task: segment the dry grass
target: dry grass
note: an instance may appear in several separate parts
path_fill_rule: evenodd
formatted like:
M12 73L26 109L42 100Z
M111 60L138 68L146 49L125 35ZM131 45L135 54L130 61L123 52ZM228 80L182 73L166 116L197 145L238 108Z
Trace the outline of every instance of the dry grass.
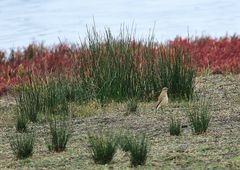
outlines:
M139 168L142 169L214 169L240 169L240 99L240 75L211 75L204 77L197 77L196 93L200 96L206 96L212 100L210 110L212 117L209 128L205 134L199 135L194 135L191 131L191 127L184 128L181 136L170 136L168 129L170 119L173 114L179 118L183 124L188 124L188 119L185 112L186 103L182 102L170 102L169 106L164 109L163 112L159 111L156 114L154 108L155 103L140 103L136 114L132 114L128 116L125 115L126 107L125 103L118 104L112 103L103 108L98 107L94 105L95 111L89 103L89 107L98 114L92 114L83 118L78 115L72 120L73 136L69 142L67 151L60 153L52 153L48 151L45 142L45 138L49 128L47 124L30 124L30 128L36 130L36 140L34 152L32 158L25 160L16 160L10 149L8 136L14 132L13 126L14 124L12 114L8 114L8 109L3 109L5 112L0 112L1 116L0 141L0 169L105 169L130 169L130 162L128 153L123 153L118 151L110 165L95 165L88 150L87 131L97 131L101 129L122 130L128 130L134 133L139 134L144 131L149 138L151 143L151 149L145 166ZM5 124L1 124L4 120Z

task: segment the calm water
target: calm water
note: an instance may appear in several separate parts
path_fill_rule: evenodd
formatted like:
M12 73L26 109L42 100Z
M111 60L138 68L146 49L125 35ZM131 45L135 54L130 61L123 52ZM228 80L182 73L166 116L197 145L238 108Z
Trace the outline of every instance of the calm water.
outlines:
M97 27L100 31L109 26L114 34L118 33L121 24L131 26L134 21L138 37L142 36L146 38L149 32L149 29L153 28L155 22L155 35L158 41L164 41L173 38L177 35L186 36L189 30L190 35L206 35L219 36L227 34L239 33L240 27L240 0L140 0L136 1L124 0L89 0L87 1L73 0L0 0L0 49L6 49L24 46L33 41L42 42L46 44L51 44L59 42L59 39L74 42L79 41L79 37L84 38L86 34L86 25L91 26L93 23L93 16Z

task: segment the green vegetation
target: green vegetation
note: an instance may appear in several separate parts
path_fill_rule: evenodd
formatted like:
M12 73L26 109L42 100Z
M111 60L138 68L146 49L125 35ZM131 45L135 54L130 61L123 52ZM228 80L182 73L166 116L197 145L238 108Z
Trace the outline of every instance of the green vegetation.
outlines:
M145 165L149 150L149 143L145 135L140 135L142 136L133 137L130 141L129 150L131 154L130 161L132 166Z
M195 134L200 134L206 132L208 128L211 117L209 110L209 101L201 99L199 101L195 101L194 103L189 105L188 112L188 116L193 130Z
M190 65L190 55L180 47L174 46L175 47L160 45L155 45L153 37L147 41L135 41L134 35L131 35L122 31L118 37L113 37L110 30L107 30L104 36L99 35L94 27L92 31L88 31L88 42L82 44L82 50L85 51L89 48L91 56L85 56L80 59L80 76L84 83L83 86L94 87L94 91L95 97L103 103L112 100L120 101L135 97L136 99L146 100L153 99L153 93L158 93L161 88L165 86L169 88L170 97L174 99L178 98L183 99L190 99L193 94L193 86L195 74L194 69Z
M18 92L16 97L17 107L19 112L27 115L30 121L35 122L37 122L37 118L40 111L41 112L43 108L43 102L41 94L42 91L41 86L35 83L31 83L29 84L28 84L20 86L17 92Z
M121 132L117 135L116 139L117 143L121 149L125 152L130 152L130 157L131 165L135 167L136 166L141 165L145 165L146 160L148 155L149 149L149 142L145 135L138 135L136 136L132 134L129 132Z
M174 135L179 136L181 132L181 125L180 121L176 120L172 117L171 120L169 128L170 135Z
M113 158L114 154L116 153L117 147L116 141L114 135L110 133L102 133L99 135L93 135L89 134L89 147L91 154L92 158L96 164L105 164L110 163Z
M92 100L99 101L102 106L111 101L128 101L128 112L134 112L137 108L137 101L141 100L145 101L154 100L159 91L163 87L168 87L170 99L181 99L188 100L192 98L193 94L193 89L195 74L195 70L190 66L191 58L188 52L177 46L171 45L155 44L153 38L146 40L135 40L134 35L129 34L122 31L118 37L114 37L108 29L104 35L99 35L94 27L92 30L88 30L88 39L82 43L80 47L71 47L72 54L77 53L79 56L69 71L69 74L63 74L51 73L38 76L29 72L27 78L28 82L18 87L17 94L17 106L21 113L27 114L30 121L35 122L38 120L38 116L43 113L47 116L54 114L64 114L69 112L68 102L74 102L80 104L84 104Z
M238 142L239 131L233 128L238 127L236 120L231 117L238 117L238 92L239 78L235 77L225 84L222 79L218 79L221 75L215 76L210 84L207 77L198 77L200 85L194 85L195 71L191 66L191 57L186 49L170 43L165 45L155 43L153 39L143 40L135 40L134 36L122 31L119 37L114 37L108 29L101 37L94 28L88 32L88 39L79 46L72 47L66 50L64 45L48 53L58 56L75 57L74 63L69 71L64 67L61 71L47 73L37 77L38 73L29 74L28 81L16 87L16 111L16 118L8 113L8 108L1 109L0 125L1 131L0 153L7 153L0 160L0 169L8 168L17 169L30 169L34 167L49 169L51 167L58 169L62 167L69 169L98 169L103 167L110 169L125 169L129 167L128 155L133 168L142 165L146 169L175 169L228 168L232 169L240 167L238 155L239 151ZM27 132L31 129L37 128L37 140L38 146L31 160L17 162L8 155L9 143L4 139L15 124L16 132ZM10 138L10 146L17 158L22 159L32 156L35 138L34 134L22 133ZM192 134L202 134L207 131L211 118L208 100L202 100L199 95L198 101L194 101L194 87L202 94L205 89L208 94L215 90L211 95L219 94L214 97L214 110L220 111L224 110L223 114L214 114L214 128L220 128L218 139L216 141L216 130L210 130L208 134L199 137ZM164 113L156 113L154 109L155 103L145 103L155 100L160 89L166 86L169 90L169 96L172 100ZM193 133L188 135L189 126L182 130L180 120L189 120ZM44 123L39 120L43 117L48 119L51 132L47 141L41 140L47 138L48 131ZM27 55L31 60L35 58L36 52L32 47ZM111 129L112 132L95 134L98 128ZM225 122L226 118L225 109L231 113L230 125ZM25 65L20 65L16 74L24 74ZM45 59L48 64L44 65L54 69L49 63L54 63L55 59ZM170 122L167 122L172 115L179 112L180 119L172 117ZM130 129L127 133L113 134L125 129ZM127 109L127 113L140 112L129 116L123 116ZM185 110L187 100L191 101L189 107ZM214 87L203 88L202 83ZM170 137L169 131L171 135L182 136L176 138ZM148 135L132 135L140 132ZM74 126L74 137L70 128ZM210 162L208 168L203 162ZM71 127L67 118L71 118ZM46 143L50 152L46 152ZM229 101L234 107L230 108ZM222 92L222 88L229 87ZM62 55L65 50L69 52ZM10 123L4 123L7 119ZM52 152L63 152L57 154Z
M71 136L71 133L67 121L63 120L57 120L55 119L50 121L50 128L51 140L50 138L51 143L49 145L48 143L48 148L50 151L61 152L65 150L68 142Z
M117 144L119 145L120 149L121 149L125 152L129 152L130 150L132 140L134 136L130 133L128 132L122 132L118 134L116 138Z
M12 150L16 157L20 159L24 159L29 157L32 156L33 152L34 143L35 139L34 134L30 133L21 133L23 134L18 134L11 137L10 138L10 145Z
M27 130L27 125L29 120L28 119L27 115L23 113L17 113L17 121L15 126L16 126L17 133L18 132L26 132Z
M127 112L129 113L138 111L137 110L137 108L138 104L136 100L135 99L131 99L127 101Z
M50 78L46 84L44 85L43 94L44 103L45 111L46 115L54 116L62 114L61 115L61 116L68 115L69 111L67 99L66 97L67 93L67 86L66 82L59 77L57 78Z

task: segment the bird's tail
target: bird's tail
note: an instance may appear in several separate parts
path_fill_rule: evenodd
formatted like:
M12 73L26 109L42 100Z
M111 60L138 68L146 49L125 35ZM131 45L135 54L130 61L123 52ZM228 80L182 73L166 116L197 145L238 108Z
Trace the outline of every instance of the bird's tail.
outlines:
M158 109L160 105L160 102L158 102L155 108Z

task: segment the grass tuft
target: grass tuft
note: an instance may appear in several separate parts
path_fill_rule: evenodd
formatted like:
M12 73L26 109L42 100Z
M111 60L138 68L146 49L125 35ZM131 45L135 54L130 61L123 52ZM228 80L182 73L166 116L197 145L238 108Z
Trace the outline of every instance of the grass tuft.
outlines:
M127 101L127 112L130 113L138 111L137 110L138 103L137 102L135 99L131 99Z
M27 114L21 113L17 113L17 121L15 126L18 133L19 132L27 132L27 125L29 120L27 116L25 115Z
M61 152L66 150L66 147L69 140L71 136L71 133L69 129L69 126L65 120L59 120L55 119L51 121L50 122L50 128L51 140L50 138L51 143L47 145L49 146L48 147L49 151Z
M211 117L209 110L209 105L208 101L199 99L201 100L195 102L191 105L189 105L188 112L188 116L193 130L195 134L201 134L206 132L208 128Z
M130 151L131 143L133 136L133 135L128 132L123 133L122 131L121 133L120 133L116 136L116 140L118 145L120 148L121 149L126 152L129 152Z
M180 121L176 120L173 119L175 118L171 118L171 120L169 128L170 135L172 135L179 136L181 132L181 125Z
M113 158L114 154L116 153L117 147L116 141L114 135L109 133L105 133L107 134L95 135L90 135L89 133L89 146L92 158L96 164L106 164L110 163Z
M131 161L131 165L135 167L136 166L141 165L145 165L149 150L149 143L145 135L140 135L142 136L133 137L130 142L129 149L129 150L131 154L130 161Z
M39 85L32 83L33 84L28 83L30 84L23 85L18 88L16 100L17 106L18 111L27 115L30 121L35 122L37 122L38 115L42 110L43 107L41 91L42 91L41 86L37 86Z
M19 159L24 159L29 157L32 156L33 152L34 142L35 141L34 134L30 133L23 133L21 134L17 134L16 136L12 136L10 139L10 145L13 152L15 156Z

